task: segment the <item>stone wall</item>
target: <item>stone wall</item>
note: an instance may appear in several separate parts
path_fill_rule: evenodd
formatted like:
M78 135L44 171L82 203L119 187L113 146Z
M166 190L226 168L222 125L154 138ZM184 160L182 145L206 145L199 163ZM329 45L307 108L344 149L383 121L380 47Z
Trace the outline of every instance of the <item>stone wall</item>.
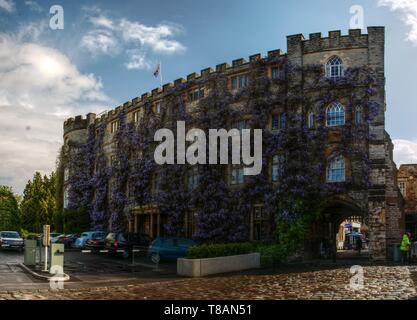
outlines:
M361 142L368 151L370 162L370 172L371 186L366 190L354 190L355 198L350 197L351 191L346 196L364 215L366 223L369 227L371 255L373 259L384 259L390 255L389 247L398 240L404 228L404 217L402 211L401 197L398 193L396 182L396 168L392 158L392 143L385 131L385 109L384 42L385 32L383 27L368 27L368 34L362 34L360 30L349 30L348 35L341 35L341 31L330 31L328 37L324 38L319 33L311 34L307 40L300 34L287 36L287 55L278 50L270 51L265 59L282 59L289 62L292 67L303 67L311 65L323 65L332 55L338 55L343 59L346 68L369 66L376 73L376 94L371 98L381 106L378 115L369 123L369 128L372 138L368 141ZM117 119L121 111L127 115L127 121L133 121L133 112L142 111L146 106L153 105L157 102L162 101L174 93L182 92L186 95L186 91L210 81L211 76L220 74L229 77L248 71L252 64L264 58L258 53L249 57L248 61L242 58L234 60L231 65L224 63L217 65L215 69L209 68L202 69L200 74L194 73L189 74L186 79L181 78L134 99L108 112L97 118L94 114L90 114L85 118L79 116L67 120L64 125L64 141L83 142L86 138L88 126L93 124L98 127L102 123L106 124L107 128L104 140L104 146L105 154L110 157L114 151L113 136L110 131L111 123ZM300 93L311 96L317 95L316 90L304 90L302 81L308 81L300 70L291 76L292 81L287 84L287 95ZM347 158L348 173L361 172ZM335 139L332 143L324 147L330 149L339 142ZM294 112L299 112L302 108L301 102L299 106L295 106ZM353 121L351 114L347 114L347 121Z

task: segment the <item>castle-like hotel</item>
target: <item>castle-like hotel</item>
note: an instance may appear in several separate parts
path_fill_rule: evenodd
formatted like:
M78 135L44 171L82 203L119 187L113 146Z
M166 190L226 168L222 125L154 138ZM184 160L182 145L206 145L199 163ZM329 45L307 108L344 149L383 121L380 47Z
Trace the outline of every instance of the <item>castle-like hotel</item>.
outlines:
M326 128L326 138L321 146L323 170L318 175L324 185L343 185L345 189L327 200L321 216L312 226L305 251L315 255L323 238L333 239L340 223L350 216L360 216L367 227L371 259L385 259L389 254L393 243L398 242L404 230L404 218L401 199L396 180L396 168L392 157L393 145L385 129L385 118L384 27L368 27L368 34L362 34L360 30L350 30L346 36L339 31L330 31L327 37L322 37L321 33L312 33L307 40L300 34L287 36L287 53L277 50L271 51L264 57L260 54L251 55L248 60L238 59L229 64L225 63L190 74L186 79L181 78L134 99L99 117L93 114L68 119L64 124L64 153L68 155L91 151L94 164L88 174L93 180L97 172L98 153L104 157L110 167L120 160L120 150L130 150L129 139L120 140L119 131L128 126L141 133L158 127L152 119L157 119L160 127L164 127L170 118L194 122L193 118L208 118L208 123L214 120L199 106L209 99L218 102L219 118L237 113L225 113L224 109L238 110L239 118L230 119L231 126L240 129L262 123L264 132L273 139L291 126L300 126L310 133ZM121 172L126 175L125 181L112 182L111 173L107 177L106 196L98 195L94 188L103 188L103 183L92 185L92 202L101 199L100 210L104 222L100 225L106 229L113 230L117 210L123 213L122 224L125 230L147 234L152 238L168 234L202 238L202 228L208 240L223 239L221 233L227 232L226 238L240 240L269 240L273 237L277 216L272 216L266 208L273 206L264 198L251 199L244 197L251 204L240 211L242 226L223 227L228 221L207 220L202 211L195 210L191 205L175 206L165 202L162 206L152 195L164 189L164 173L160 175L158 166L152 166L152 172L130 173L134 165L127 165ZM200 185L208 182L201 178L198 167L191 167L177 180L169 180L165 185L190 192L211 193L210 186ZM282 155L285 149L275 153L271 146L265 156L264 177L271 189L279 186L284 162L290 160ZM225 190L232 192L244 188L247 182L241 166L231 164L224 167L221 176ZM76 166L71 165L72 157L68 156L68 161L64 166L63 201L64 207L76 207L77 203L71 203L70 191L76 184ZM268 105L265 110L256 110L254 100L259 99L259 83L263 84L269 98L262 101ZM353 85L343 79L352 76L354 70L361 70L355 79L373 78L371 86L359 81ZM121 188L118 197L124 199L111 206L111 186L116 183ZM353 151L356 147L364 151L364 156L359 162ZM218 201L219 212L227 216L221 200L213 196L213 201ZM95 139L96 143L92 148L82 148ZM366 184L357 183L366 175L369 179ZM353 135L357 131L366 132L361 138ZM153 145L142 141L137 148ZM251 122L254 117L263 118L255 124ZM98 210L96 202L89 210ZM369 110L371 105L379 105L375 110ZM251 188L265 187L255 183ZM144 156L139 149L136 157ZM359 102L366 97L367 104ZM170 216L172 210L177 212L175 216ZM97 144L97 136L102 140Z

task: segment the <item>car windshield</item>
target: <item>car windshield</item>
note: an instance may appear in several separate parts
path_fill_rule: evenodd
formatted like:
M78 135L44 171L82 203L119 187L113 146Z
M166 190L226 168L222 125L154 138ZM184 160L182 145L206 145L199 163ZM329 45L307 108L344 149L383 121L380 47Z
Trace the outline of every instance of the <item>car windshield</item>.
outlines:
M6 238L11 238L16 239L20 238L19 234L16 232L1 232L1 237Z

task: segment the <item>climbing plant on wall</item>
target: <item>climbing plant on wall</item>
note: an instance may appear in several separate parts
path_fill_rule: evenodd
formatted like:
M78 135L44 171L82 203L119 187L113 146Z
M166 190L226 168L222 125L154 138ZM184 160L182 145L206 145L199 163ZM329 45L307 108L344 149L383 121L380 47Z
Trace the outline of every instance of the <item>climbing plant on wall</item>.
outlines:
M202 80L192 80L173 88L163 101L161 112L157 113L150 101L145 102L139 126L128 121L124 112L118 114L119 128L113 137L115 157L110 166L105 156L103 142L106 125L103 121L97 126L90 126L86 145L74 146L77 152L70 153L71 184L70 203L75 206L85 206L89 209L92 226L117 231L126 228L130 208L153 204L167 217L166 232L171 235L184 235L186 230L184 221L187 215L195 217L197 227L195 235L196 240L211 242L242 241L249 238L250 212L255 204L263 204L263 211L271 227L278 221L300 225L309 225L304 221L315 220L329 199L348 190L369 188L369 162L367 142L373 136L369 133L368 124L378 115L380 106L374 100L376 81L372 71L366 67L345 70L345 77L335 81L324 78L322 66L297 67L291 66L284 57L272 58L252 62L250 68L250 85L236 93L228 91L228 78L223 74L214 73L203 80L207 95L194 105L185 104L185 92L203 84ZM245 184L238 188L228 184L229 165L198 165L199 185L192 191L186 181L191 165L156 165L153 156L155 131L163 127L175 130L177 121L185 121L188 129L195 127L203 130L208 134L209 129L230 128L244 118L251 129L263 129L262 174L245 177ZM349 181L338 183L326 183L326 161L331 154L347 155L356 169ZM336 101L343 101L346 113L351 119L357 105L362 108L365 122L359 125L350 120L343 126L332 128L326 126L326 107ZM273 183L270 178L271 158L278 153L284 157L278 183ZM278 110L286 115L286 126L279 131L269 130L271 115ZM268 67L272 64L281 65L285 78L271 79L268 75ZM317 125L310 127L307 120L309 112L314 112ZM286 239L281 227L280 239ZM300 238L304 231L300 226Z

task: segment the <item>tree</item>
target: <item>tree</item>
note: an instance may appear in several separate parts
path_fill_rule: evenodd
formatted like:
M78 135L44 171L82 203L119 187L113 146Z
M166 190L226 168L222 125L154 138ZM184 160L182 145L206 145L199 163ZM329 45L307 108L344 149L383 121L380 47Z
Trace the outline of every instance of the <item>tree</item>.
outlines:
M0 230L20 231L20 221L18 203L16 197L13 193L11 188L6 186L0 186Z
M21 205L22 227L24 229L33 232L42 232L42 226L46 224L50 225L54 225L54 218L56 210L56 204L55 191L56 177L54 172L49 177L45 175L43 176L38 172L36 172L32 180L28 181L23 194L23 199Z

